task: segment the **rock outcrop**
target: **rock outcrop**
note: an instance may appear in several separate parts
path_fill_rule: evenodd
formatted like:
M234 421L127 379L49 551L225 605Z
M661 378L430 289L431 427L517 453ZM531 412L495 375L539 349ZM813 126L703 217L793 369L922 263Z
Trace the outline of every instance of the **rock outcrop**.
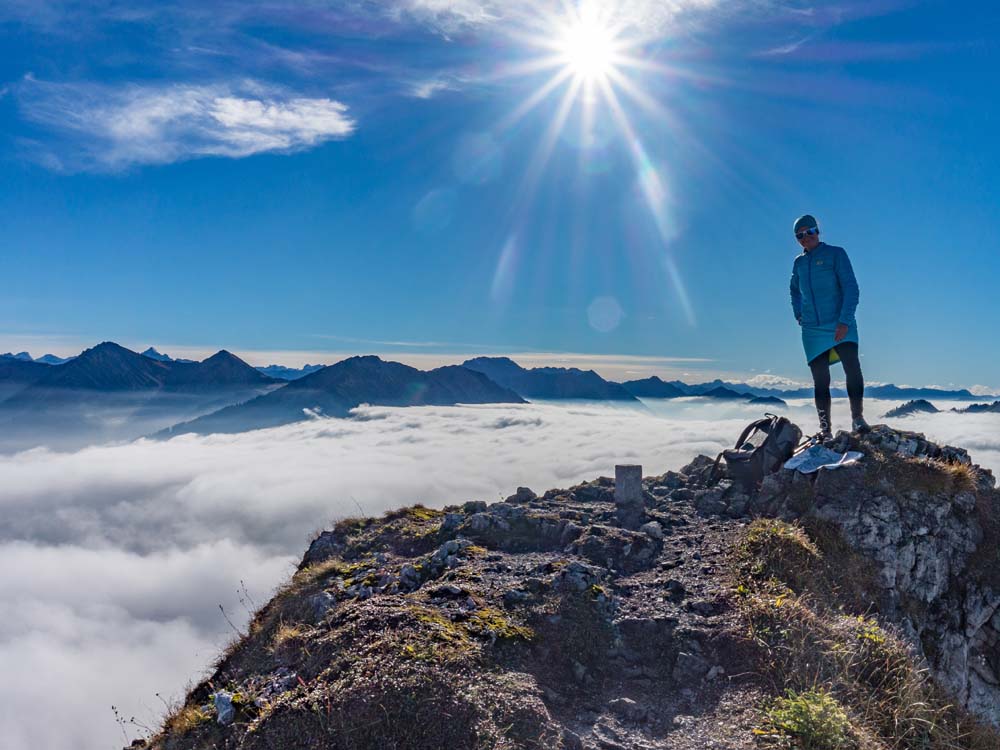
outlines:
M918 434L898 432L882 426L862 441L841 433L835 449L868 451L865 461L833 471L820 472L812 483L786 471L768 476L751 510L807 523L813 519L833 524L848 545L875 565L879 595L878 612L898 625L930 667L939 683L970 711L1000 726L1000 572L997 568L1000 512L992 473L973 465L965 450L934 445Z
M953 408L952 411L963 413L1000 413L1000 401L994 401L990 403L982 403L972 404L964 408Z
M779 702L816 694L843 716L836 743L813 748L1000 748L1000 683L999 499L991 473L973 464L964 450L932 444L920 435L879 426L864 438L840 432L832 446L865 453L859 464L808 476L781 469L749 495L712 469L713 459L700 455L682 470L642 479L643 517L623 519L615 505L615 482L607 477L539 495L524 487L500 503L473 501L439 510L414 505L377 519L346 519L313 540L292 580L253 618L248 633L222 656L212 677L195 687L157 735L134 746L162 750L177 748L407 748L673 749L795 747L810 739L780 720Z
M922 413L938 413L940 410L927 400L921 399L907 401L907 402L884 413L882 418L891 418L908 416L913 414Z

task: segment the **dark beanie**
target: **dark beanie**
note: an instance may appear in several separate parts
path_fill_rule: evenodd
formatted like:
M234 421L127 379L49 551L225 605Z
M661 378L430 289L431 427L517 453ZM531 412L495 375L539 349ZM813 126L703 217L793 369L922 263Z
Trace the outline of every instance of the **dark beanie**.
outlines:
M816 220L813 216L807 214L799 217L795 222L792 231L796 233L803 229L817 228L818 224Z

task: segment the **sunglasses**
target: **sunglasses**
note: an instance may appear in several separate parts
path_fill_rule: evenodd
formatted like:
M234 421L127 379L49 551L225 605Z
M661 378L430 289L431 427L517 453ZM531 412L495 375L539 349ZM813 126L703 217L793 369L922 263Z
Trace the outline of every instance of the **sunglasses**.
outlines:
M819 235L819 229L815 227L798 232L795 233L795 237L800 240L807 236L815 235Z

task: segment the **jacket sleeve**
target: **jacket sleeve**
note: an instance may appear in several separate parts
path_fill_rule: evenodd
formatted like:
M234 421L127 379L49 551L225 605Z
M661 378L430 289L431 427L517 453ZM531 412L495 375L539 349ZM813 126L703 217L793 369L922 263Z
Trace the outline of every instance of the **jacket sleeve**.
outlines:
M859 301L859 287L850 261L845 250L841 248L836 265L836 272L843 296L843 303L837 321L851 327L855 322L855 314Z
M802 311L801 300L801 294L797 274L797 266L793 263L792 273L790 283L790 289L791 303L794 316L797 321L801 322Z

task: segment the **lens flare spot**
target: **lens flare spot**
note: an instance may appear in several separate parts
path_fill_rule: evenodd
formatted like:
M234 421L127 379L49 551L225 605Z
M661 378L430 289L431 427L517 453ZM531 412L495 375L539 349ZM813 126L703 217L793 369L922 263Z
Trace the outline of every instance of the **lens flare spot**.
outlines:
M419 230L427 232L437 232L446 229L451 223L454 216L457 199L455 191L447 188L429 191L415 206L413 212L413 220L415 225Z
M624 317L624 312L616 298L611 296L603 296L594 299L588 307L587 312L588 321L591 327L600 333L607 333L616 329Z
M477 185L483 185L493 181L500 175L503 163L503 150L490 133L478 133L464 136L460 141L453 158L453 170L456 177L463 183Z

